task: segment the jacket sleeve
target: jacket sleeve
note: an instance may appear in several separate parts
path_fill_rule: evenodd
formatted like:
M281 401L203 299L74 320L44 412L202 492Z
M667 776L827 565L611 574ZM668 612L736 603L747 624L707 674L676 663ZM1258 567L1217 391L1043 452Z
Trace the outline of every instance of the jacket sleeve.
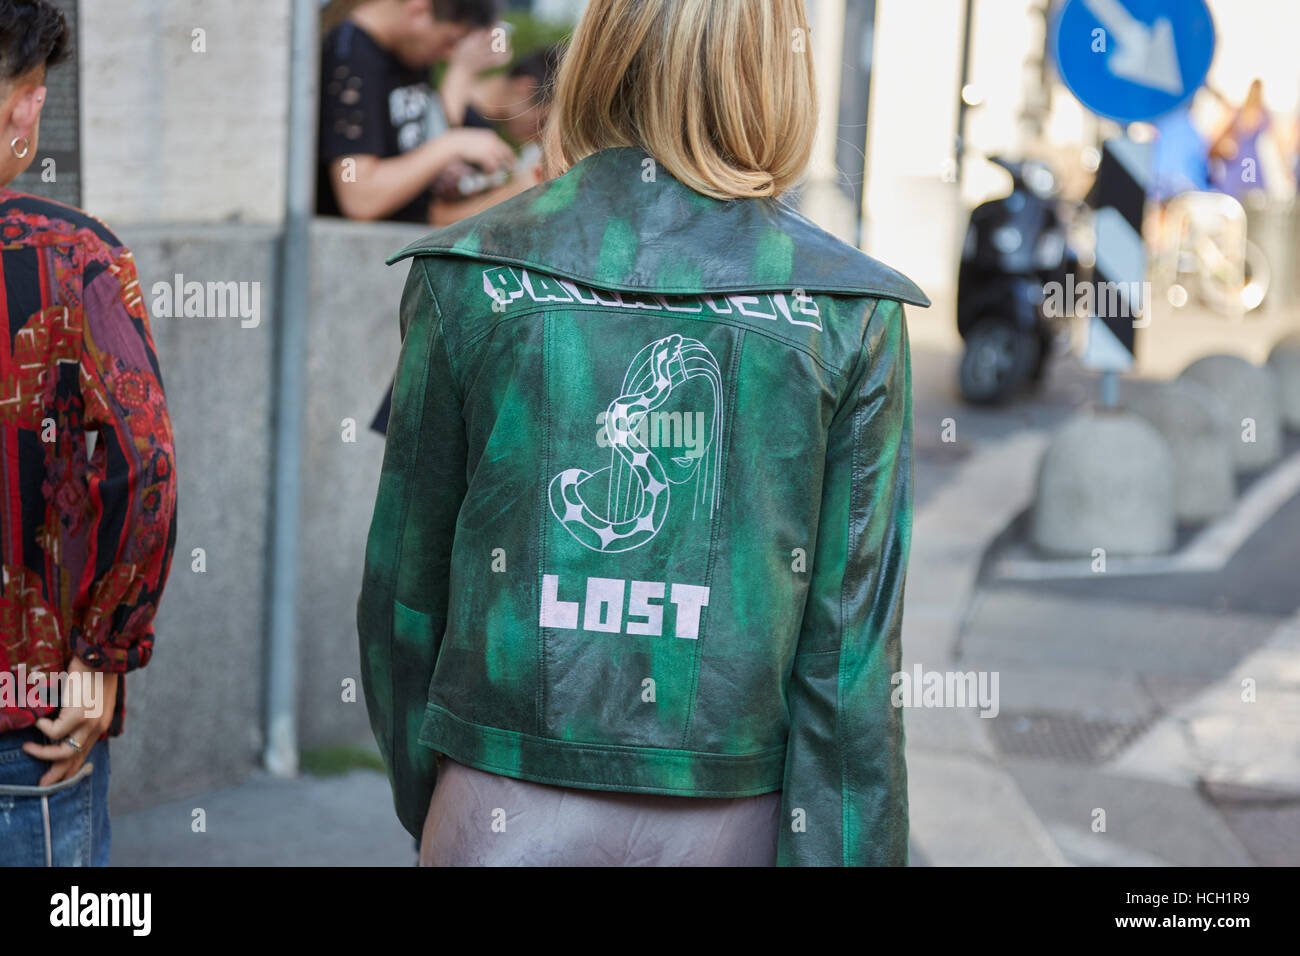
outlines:
M123 248L115 248L112 260L87 276L82 296L82 339L78 370L81 428L97 435L79 511L87 526L85 532L88 552L77 588L76 615L69 631L72 652L97 671L123 673L147 665L153 649L153 620L168 575L176 539L176 484L173 435L156 355L132 255ZM120 728L122 693L113 726Z
M466 443L461 402L443 334L442 316L422 257L412 262L401 304L402 346L392 395L386 445L376 503L367 544L363 578L357 613L361 674L370 722L387 768L399 821L419 839L436 778L436 753L418 742L433 672L446 623L451 550L457 516L466 491Z
M902 711L891 704L892 676L901 669L901 620L912 511L912 428L910 360L901 303L879 299L868 321L863 350L829 432L820 517L809 592L788 691L789 720L778 865L907 865L908 856L908 807Z

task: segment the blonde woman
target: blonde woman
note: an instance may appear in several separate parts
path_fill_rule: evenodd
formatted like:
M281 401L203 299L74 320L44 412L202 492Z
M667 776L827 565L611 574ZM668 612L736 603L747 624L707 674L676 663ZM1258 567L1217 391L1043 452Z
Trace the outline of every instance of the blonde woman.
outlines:
M803 6L798 0L591 0L560 68L546 140L550 180L411 245L391 260L412 259L401 311L402 349L358 612L362 671L371 721L389 769L398 814L429 864L798 865L906 864L908 825L902 713L891 705L891 675L900 670L901 611L911 520L911 399L904 303L929 304L912 282L824 232L777 199L802 176L814 136L817 111Z

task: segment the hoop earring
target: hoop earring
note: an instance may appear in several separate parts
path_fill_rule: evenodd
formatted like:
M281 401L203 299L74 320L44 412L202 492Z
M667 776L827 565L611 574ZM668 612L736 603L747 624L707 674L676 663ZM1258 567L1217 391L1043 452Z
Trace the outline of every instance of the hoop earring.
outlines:
M16 158L21 159L26 157L29 151L30 143L28 138L15 137L10 144L11 151ZM24 144L20 153L16 145L21 141Z

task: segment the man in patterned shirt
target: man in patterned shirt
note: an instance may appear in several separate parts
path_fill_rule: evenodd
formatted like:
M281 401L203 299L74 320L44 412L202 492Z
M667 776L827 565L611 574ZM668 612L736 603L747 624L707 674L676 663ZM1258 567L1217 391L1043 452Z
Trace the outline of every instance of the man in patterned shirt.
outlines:
M132 254L102 223L78 210L5 188L35 159L47 66L63 58L67 41L63 16L45 0L0 0L0 367L0 810L0 865L105 865L108 857L108 738L121 733L125 711L123 673L148 664L153 648L152 623L170 565L177 534L173 436L155 352Z

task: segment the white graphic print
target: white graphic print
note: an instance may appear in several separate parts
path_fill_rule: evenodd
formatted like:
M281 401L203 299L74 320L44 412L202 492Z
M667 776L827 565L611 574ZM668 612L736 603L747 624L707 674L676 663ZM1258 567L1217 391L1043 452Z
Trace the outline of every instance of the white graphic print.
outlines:
M789 293L765 293L718 295L674 295L670 297L655 293L637 293L602 290L580 285L570 280L503 266L483 270L483 291L493 301L495 310L504 311L516 304L568 302L631 310L647 310L710 315L743 316L777 322L781 316L788 325L809 327L821 332L820 311L816 301L802 289L794 289Z
M672 485L682 485L694 476L696 488L692 517L702 503L711 515L718 502L718 473L723 417L720 368L710 351L700 341L673 334L646 345L632 361L625 376L619 397L609 404L604 421L605 435L611 448L611 464L594 473L573 467L554 476L548 489L551 512L578 542L593 550L609 553L631 551L649 542L658 533L668 513ZM711 387L713 404L712 424L702 454L661 457L638 436L638 425L647 414L665 404L676 389L691 379L703 377ZM603 515L592 505L603 496Z

